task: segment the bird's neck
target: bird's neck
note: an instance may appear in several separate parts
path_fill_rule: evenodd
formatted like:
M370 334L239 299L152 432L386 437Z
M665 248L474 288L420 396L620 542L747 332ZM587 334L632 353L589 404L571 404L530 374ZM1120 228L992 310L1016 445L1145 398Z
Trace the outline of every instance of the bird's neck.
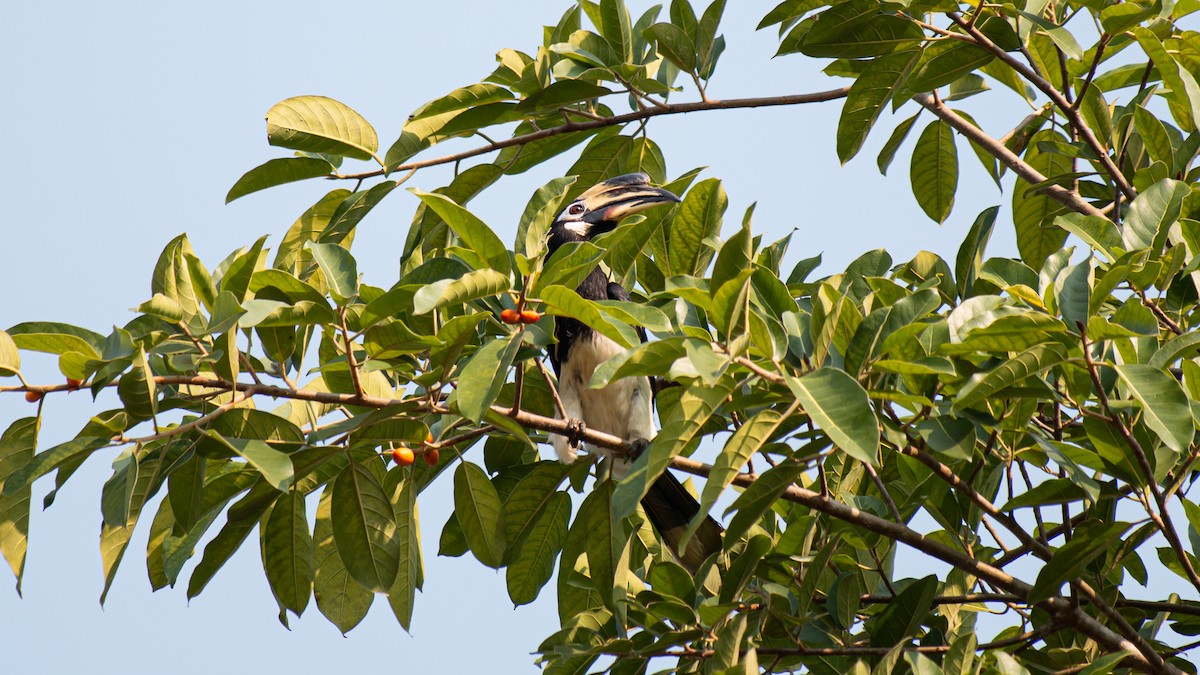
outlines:
M608 278L602 269L598 266L593 269L576 290L581 297L591 300L603 300L608 298ZM586 237L570 230L561 223L557 222L550 229L548 240L548 257L553 255L561 246L571 242L580 242L589 241Z

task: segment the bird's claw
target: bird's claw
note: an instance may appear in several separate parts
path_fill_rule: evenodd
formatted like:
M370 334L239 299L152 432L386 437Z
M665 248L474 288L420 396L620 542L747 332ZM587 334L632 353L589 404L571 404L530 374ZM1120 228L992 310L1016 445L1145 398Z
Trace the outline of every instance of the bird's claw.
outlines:
M578 448L581 444L583 440L582 435L586 427L583 421L578 419L567 419L567 437L569 444L572 448Z
M626 454L627 461L636 461L642 454L650 444L650 439L638 438L629 441L630 447Z

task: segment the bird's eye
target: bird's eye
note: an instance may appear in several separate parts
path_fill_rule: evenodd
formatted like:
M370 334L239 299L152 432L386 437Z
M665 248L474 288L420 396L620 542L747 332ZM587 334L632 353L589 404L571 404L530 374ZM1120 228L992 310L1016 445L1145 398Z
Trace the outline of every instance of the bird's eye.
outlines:
M577 215L581 214L585 210L583 204L573 204L568 208L568 213L572 215Z

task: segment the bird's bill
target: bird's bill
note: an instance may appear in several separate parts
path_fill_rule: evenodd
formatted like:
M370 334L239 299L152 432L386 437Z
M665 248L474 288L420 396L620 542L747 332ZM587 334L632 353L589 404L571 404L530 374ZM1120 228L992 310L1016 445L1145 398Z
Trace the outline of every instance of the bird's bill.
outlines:
M580 197L588 207L588 214L584 220L595 223L606 221L615 223L626 217L646 210L661 203L677 203L681 201L679 197L667 190L650 185L647 174L632 174L614 178L600 183L591 188Z

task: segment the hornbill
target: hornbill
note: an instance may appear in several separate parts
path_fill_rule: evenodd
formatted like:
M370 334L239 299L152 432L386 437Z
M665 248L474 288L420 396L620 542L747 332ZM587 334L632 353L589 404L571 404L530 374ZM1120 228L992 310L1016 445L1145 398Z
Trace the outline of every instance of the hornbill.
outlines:
M622 378L601 389L587 389L594 369L600 364L623 351L621 346L572 317L554 317L555 342L548 351L558 380L558 391L572 429L581 430L584 426L628 440L634 448L628 457L611 457L613 478L621 478L627 471L630 464L658 433L653 419L654 391L652 380L643 376ZM588 189L566 207L549 229L548 244L550 255L565 243L588 241L615 228L623 218L659 204L681 201L667 190L651 186L645 172L612 177ZM708 556L722 548L722 528L709 516L682 551L677 548L690 520L700 511L698 502L671 473L665 471L652 485L641 503L648 517L676 558L693 573ZM576 289L580 296L590 300L631 300L629 293L597 266ZM569 464L577 458L578 438L554 437L554 447L560 460ZM643 343L646 339L645 329L638 328Z

